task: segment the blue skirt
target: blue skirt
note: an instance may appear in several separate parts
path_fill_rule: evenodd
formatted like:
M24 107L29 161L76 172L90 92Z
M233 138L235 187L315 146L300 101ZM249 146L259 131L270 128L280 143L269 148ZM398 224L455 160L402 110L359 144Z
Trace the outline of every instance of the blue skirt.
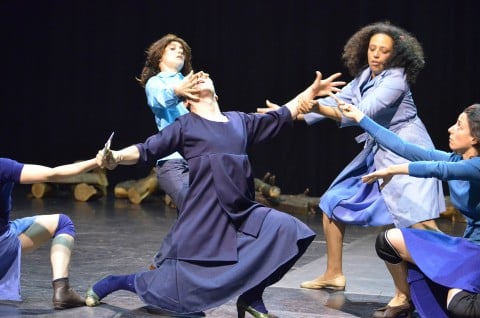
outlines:
M220 262L198 262L175 259L164 259L157 269L136 274L135 287L138 295L146 304L159 309L183 314L203 311L220 305L261 284L267 286L275 283L288 271L293 264L292 260L298 259L313 240L315 236L313 231L296 218L285 213L270 209L262 225L259 235L254 237L241 232L237 232L237 241L238 261L230 263Z
M391 216L381 193L377 182L370 184L362 183L361 176L375 171L374 160L374 155L372 151L372 146L370 145L361 152L352 162L334 181L330 187L322 197L320 201L320 208L330 218L343 223L364 226L380 226L394 223ZM350 167L355 167L355 169L350 169Z
M401 229L406 246L416 265L409 265L408 278L412 299L419 314L423 317L448 317L446 307L447 291L452 288L458 288L474 293L480 293L480 246L464 238L449 236L445 234L431 231L411 229Z

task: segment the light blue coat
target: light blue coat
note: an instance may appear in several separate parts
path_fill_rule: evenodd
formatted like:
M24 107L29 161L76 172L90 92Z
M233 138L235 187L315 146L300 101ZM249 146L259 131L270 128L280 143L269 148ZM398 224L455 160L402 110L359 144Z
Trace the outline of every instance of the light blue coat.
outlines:
M445 201L441 182L435 179L423 179L403 175L395 176L390 182L389 186L380 191L377 184L367 185L361 182L360 177L369 172L396 164L407 162L407 160L378 145L366 133L356 140L366 143L364 149L339 175L321 198L320 203L320 209L330 217L345 223L367 226L374 226L388 224L393 222L397 227L406 227L424 220L437 218L441 212L445 211ZM417 115L417 110L408 84L403 69L399 68L388 69L371 79L370 69L366 68L362 73L348 84L336 95L341 99L356 106L379 124L394 132L404 140L422 147L430 149L434 148L432 141L423 123ZM324 117L318 114L307 114L305 119L308 124L316 123ZM336 106L335 100L330 97L319 99L320 104L328 106ZM343 116L339 127L358 125Z

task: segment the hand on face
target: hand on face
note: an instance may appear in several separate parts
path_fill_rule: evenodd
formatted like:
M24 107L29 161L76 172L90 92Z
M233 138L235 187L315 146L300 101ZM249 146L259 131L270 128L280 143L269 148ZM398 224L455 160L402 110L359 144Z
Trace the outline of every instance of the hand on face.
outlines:
M174 89L176 95L185 99L193 101L198 101L199 99L198 94L200 93L200 89L197 86L200 80L208 78L209 74L202 71L195 73L194 74L192 70Z

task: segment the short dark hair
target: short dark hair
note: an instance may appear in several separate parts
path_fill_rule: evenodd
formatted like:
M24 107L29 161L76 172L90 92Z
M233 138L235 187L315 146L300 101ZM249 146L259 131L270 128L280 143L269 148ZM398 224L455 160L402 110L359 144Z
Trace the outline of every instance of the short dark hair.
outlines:
M466 115L470 130L470 133L472 137L476 138L478 142L475 146L475 147L480 153L480 104L476 103L467 107L464 111Z

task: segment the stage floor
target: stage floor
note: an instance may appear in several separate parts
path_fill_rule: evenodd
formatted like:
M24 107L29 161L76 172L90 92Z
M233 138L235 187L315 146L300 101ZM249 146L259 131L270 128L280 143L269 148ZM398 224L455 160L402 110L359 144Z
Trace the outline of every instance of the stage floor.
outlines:
M77 202L71 193L65 191L53 197L34 199L29 194L30 186L18 185L14 190L13 219L34 214L66 213L75 223L77 234L70 270L70 285L83 295L90 285L107 274L127 274L147 269L163 238L176 218L176 210L164 206L160 195L154 194L143 201L141 205L135 205L124 199L115 199L111 190L108 196L91 202ZM323 290L309 290L298 287L302 281L312 279L322 273L326 263L325 244L322 227L321 215L295 215L317 232L317 237L304 255L281 281L267 289L263 299L271 313L283 318L358 317L370 317L375 308L385 305L393 293L393 284L382 261L377 258L374 249L375 236L382 228L347 227L344 251L344 270L347 280L346 292L330 292ZM32 253L24 255L22 259L22 302L0 302L0 317L80 317L84 318L121 317L161 317L161 315L149 313L144 305L135 294L120 291L103 298L103 304L95 308L84 307L58 311L53 309L52 302L51 271L49 259L49 244ZM207 311L205 316L219 318L236 317L235 298L223 305ZM439 223L443 231L456 235L462 235L464 227L463 223L454 224L442 218Z

